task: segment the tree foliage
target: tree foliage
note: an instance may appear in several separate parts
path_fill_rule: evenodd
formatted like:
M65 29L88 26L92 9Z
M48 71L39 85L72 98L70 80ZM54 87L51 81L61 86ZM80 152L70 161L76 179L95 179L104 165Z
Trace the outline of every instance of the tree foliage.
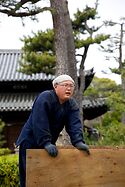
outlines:
M112 118L112 122L114 117L116 121L121 122L121 117L123 111L124 113L125 109L125 106L124 108L125 103L124 98L122 95L121 91L122 89L121 85L118 85L113 81L107 78L100 78L94 77L94 78L91 84L87 90L86 90L84 94L90 97L94 98L94 97L98 98L99 97L106 98L107 102L108 107L109 105L110 111L110 117Z
M104 52L107 52L107 60L109 60L109 62L112 58L114 62L117 62L117 67L115 68L110 68L111 72L114 73L119 74L121 77L121 84L122 88L121 91L124 99L125 101L125 57L123 53L124 51L125 42L124 38L125 30L124 31L125 23L125 18L121 18L121 20L119 22L109 21L106 22L107 26L112 26L113 28L117 28L118 26L118 33L115 33L115 35L111 37L110 38L109 42L106 47L102 47ZM125 112L123 112L121 121L124 125L125 123Z
M82 58L80 62L80 67L83 74L84 64L86 59L89 46L93 44L101 44L101 43L109 38L109 35L101 34L103 33L98 34L94 34L98 31L99 31L100 27L89 27L88 23L91 19L95 21L97 18L96 19L97 12L95 8L86 7L83 11L77 10L77 12L74 16L74 20L72 20L72 24L74 36L75 45L75 49L83 49L80 55L76 53L76 56L81 56ZM46 72L42 70L42 65L40 62L41 66L41 70L39 65L37 65L38 63L37 59L37 55L42 57L42 55L45 56L49 51L50 59L49 58L51 64L51 58L53 58L52 62L54 66L52 66L50 70L50 73L52 73L52 67L55 71L54 67L56 64L54 60L55 56L54 42L54 35L53 30L49 29L48 28L45 32L41 31L37 33L33 33L34 35L33 37L27 36L29 37L25 37L21 40L24 42L23 52L24 50L24 61L21 63L22 69L20 70L26 73L31 73L31 72L35 73L34 68L36 71L36 73L41 71ZM36 61L35 58L32 58L32 52L36 53ZM46 60L45 61L45 65L46 67L48 62L49 63L48 59Z
M93 79L92 83L91 84L88 88L84 93L85 96L88 95L91 97L96 97L94 98L100 97L107 98L113 94L111 93L120 92L121 90L121 89L120 85L117 85L116 82L111 80L107 78L99 78L95 76Z
M34 37L23 37L25 38L21 40L24 41L23 54L22 59L20 65L21 65L21 69L20 70L25 73L30 74L34 73L38 73L42 72L48 74L55 74L56 59L55 55L54 44L54 34L53 30L49 29L47 31L43 32L38 32L36 35L34 32Z
M121 85L117 85L115 82L108 79L94 77L94 78L89 88L85 91L85 96L86 94L90 97L101 97L106 98L107 105L109 106L109 111L101 117L100 116L101 122L97 120L94 122L93 126L97 128L100 133L100 137L99 141L94 141L87 137L87 133L85 133L88 144L95 145L105 145L122 146L124 145L125 137L124 135L125 131L125 125L121 123L122 113L125 112L125 106L124 108L125 103L124 98L121 91L122 89Z
M3 133L5 125L4 122L2 122L1 118L0 120L0 148L4 145L5 141L4 137L5 139L4 134L5 133Z
M124 53L123 55L124 48L123 48L125 44L124 38L125 30L124 32L125 21L124 23L125 19L125 18L120 18L122 19L118 22L113 21L109 20L111 21L106 21L105 24L107 27L113 27L113 29L116 29L116 32L110 36L110 37L108 41L107 45L103 46L100 47L102 47L102 51L106 53L107 54L106 56L106 60L109 60L107 61L114 60L112 61L117 62L118 67L116 68L110 68L110 70L114 73L121 75L123 70L125 66L124 59Z
M125 135L125 126L116 120L111 117L109 113L105 114L102 125L101 127L100 124L96 124L96 127L100 133L100 137L99 141L94 141L91 139L87 137L87 133L85 133L86 142L90 145L103 146L124 146L125 138L124 133Z

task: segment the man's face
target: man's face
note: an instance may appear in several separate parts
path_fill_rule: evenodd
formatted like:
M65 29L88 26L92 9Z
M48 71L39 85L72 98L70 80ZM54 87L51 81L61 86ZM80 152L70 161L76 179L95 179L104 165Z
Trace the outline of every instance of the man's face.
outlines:
M72 95L73 95L74 89L74 85L72 81L64 81L60 83L59 83L54 86L55 91L58 97L61 104L68 100L68 98L69 100Z

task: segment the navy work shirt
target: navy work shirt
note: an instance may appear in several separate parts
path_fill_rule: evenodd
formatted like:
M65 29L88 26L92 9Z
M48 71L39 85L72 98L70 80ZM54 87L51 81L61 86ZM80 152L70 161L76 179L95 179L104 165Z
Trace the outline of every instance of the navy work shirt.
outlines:
M76 102L73 98L70 98L69 100L62 104L60 104L59 100L54 90L49 90L41 93L36 99L33 105L31 113L27 121L23 127L19 137L16 143L18 147L24 140L30 142L33 147L40 148L44 147L45 144L51 142L49 143L55 144L58 138L61 131L63 130L63 129L65 125L66 130L70 137L72 145L75 145L76 143L81 141L84 142L83 135L83 128L80 119L80 114L78 106Z

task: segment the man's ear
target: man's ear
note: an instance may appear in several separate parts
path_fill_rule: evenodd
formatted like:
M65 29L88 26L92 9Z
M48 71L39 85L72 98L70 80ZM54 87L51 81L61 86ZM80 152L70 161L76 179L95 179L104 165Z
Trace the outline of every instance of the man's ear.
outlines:
M55 90L56 87L57 89L57 84L56 84L53 86Z

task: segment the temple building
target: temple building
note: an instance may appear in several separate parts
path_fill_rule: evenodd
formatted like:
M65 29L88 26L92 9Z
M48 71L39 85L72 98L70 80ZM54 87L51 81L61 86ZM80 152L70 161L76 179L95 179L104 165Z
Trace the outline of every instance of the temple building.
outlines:
M19 71L21 56L22 53L21 50L0 50L0 119L5 122L5 131L6 147L10 148L12 151L14 148L14 144L17 138L24 123L28 117L32 107L33 102L36 96L41 92L48 89L52 89L52 81L54 77L55 76L49 75L47 76L46 74L42 73L40 73L29 75L24 74ZM107 112L108 109L104 99L99 98L97 99L92 99L84 98L83 102L83 106L84 120L90 120L95 118ZM89 70L91 71L86 71L85 76L85 90L89 86L94 76L94 74L93 70Z

